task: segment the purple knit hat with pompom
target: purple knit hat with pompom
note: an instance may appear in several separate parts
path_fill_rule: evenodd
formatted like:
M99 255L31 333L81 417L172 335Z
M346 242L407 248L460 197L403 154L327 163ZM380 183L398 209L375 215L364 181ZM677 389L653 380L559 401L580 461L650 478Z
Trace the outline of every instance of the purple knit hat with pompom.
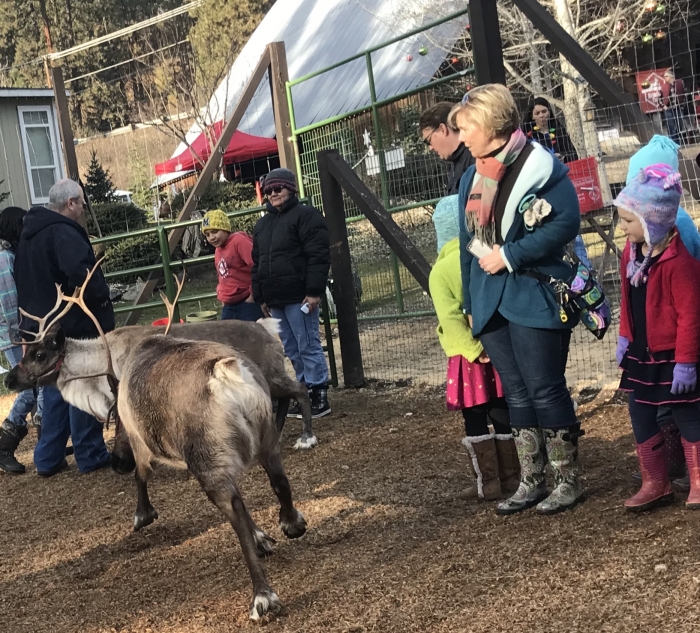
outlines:
M645 272L651 259L653 247L661 243L675 224L682 194L681 175L668 165L659 163L641 169L638 174L622 191L614 202L616 206L625 209L638 217L642 225L646 244L651 248L640 266L636 261L636 244L631 244L631 254L627 272L632 284L637 287L646 281Z

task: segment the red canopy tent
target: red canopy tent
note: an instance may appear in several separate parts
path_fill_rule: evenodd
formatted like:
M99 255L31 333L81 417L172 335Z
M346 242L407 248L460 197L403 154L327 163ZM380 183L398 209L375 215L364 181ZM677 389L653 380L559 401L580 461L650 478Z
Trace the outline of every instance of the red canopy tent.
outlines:
M250 135L236 130L223 156L224 165L278 154L277 140ZM178 155L154 167L157 175L167 174L176 172L202 169L211 152L210 142L203 131L185 150ZM215 143L221 135L223 124L221 120L211 126L210 135Z

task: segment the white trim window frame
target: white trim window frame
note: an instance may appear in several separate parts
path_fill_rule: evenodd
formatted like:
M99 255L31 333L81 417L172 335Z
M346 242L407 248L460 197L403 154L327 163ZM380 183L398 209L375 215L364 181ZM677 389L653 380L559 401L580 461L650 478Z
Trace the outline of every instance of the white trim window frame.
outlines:
M49 202L48 191L52 185L63 177L61 160L54 111L52 105L35 105L33 106L17 106L18 115L25 165L28 181L28 187L32 204L45 204ZM48 141L49 148L45 147Z

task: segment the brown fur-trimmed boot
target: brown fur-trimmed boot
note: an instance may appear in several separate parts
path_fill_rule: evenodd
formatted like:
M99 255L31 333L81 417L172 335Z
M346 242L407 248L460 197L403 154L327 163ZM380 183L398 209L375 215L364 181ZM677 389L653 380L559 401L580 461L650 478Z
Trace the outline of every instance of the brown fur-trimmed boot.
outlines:
M469 454L476 480L475 485L475 495L470 497L465 496L468 490L460 494L460 498L475 498L486 501L499 499L502 497L501 482L499 478L499 466L495 439L489 434L484 436L465 437L462 441Z
M502 492L509 495L515 493L519 486L520 480L520 464L515 443L511 434L496 434L494 437L498 461L499 475Z

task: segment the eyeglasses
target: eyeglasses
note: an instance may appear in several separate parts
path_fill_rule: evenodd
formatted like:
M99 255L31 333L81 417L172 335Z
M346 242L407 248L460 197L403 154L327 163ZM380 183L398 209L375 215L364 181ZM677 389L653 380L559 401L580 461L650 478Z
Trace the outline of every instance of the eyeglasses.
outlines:
M266 189L264 190L264 194L269 196L272 193L279 194L283 191L284 187L271 187L273 188Z
M469 92L465 93L460 103L461 106L465 106L468 103L469 99Z
M433 131L426 137L423 140L426 146L430 147L431 145L431 140L433 135L437 130L438 129L433 129Z

